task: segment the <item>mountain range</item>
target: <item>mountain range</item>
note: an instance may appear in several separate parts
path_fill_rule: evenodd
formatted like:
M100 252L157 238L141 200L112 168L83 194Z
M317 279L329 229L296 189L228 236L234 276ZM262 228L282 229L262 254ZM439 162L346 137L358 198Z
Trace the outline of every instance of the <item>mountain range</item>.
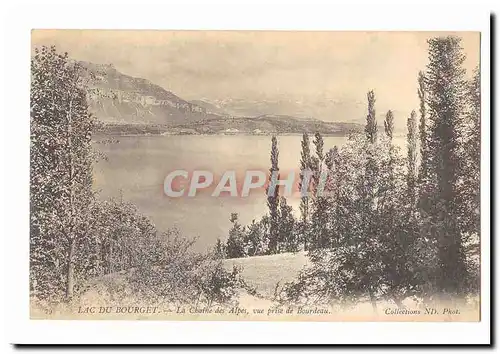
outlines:
M290 134L319 131L324 134L343 135L353 131L359 131L363 128L361 124L349 122L326 122L308 117L279 114L262 114L255 116L244 116L235 115L234 109L228 110L222 105L204 100L185 100L146 79L134 77L121 73L111 64L96 64L88 62L79 62L85 69L85 76L88 81L88 93L90 109L102 124L103 133L122 134L266 134L273 133ZM259 107L258 102L253 102L257 112Z

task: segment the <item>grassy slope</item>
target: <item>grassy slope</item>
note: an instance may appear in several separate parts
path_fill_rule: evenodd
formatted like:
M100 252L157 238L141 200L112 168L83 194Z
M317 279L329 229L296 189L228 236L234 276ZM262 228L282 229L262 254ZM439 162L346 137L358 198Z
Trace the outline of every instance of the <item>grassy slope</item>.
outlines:
M267 309L275 307L277 303L273 301L274 293L277 284L281 287L285 283L295 279L302 268L310 262L304 252L223 260L224 266L230 271L234 265L242 268L242 277L249 286L256 289L258 296L255 296L240 288L238 299L239 306L250 310L256 308ZM127 286L127 277L131 271L125 271L105 276L90 284L89 288L84 296L68 310L62 305L54 311L54 318L75 318L79 306L109 306L113 305L126 306L151 306L170 307L163 303L151 303L147 300L137 300L133 295L133 290ZM366 301L345 309L337 307L332 308L333 314L325 317L317 316L312 317L305 315L307 320L378 321L411 321L415 320L426 321L443 321L456 320L477 321L479 313L477 301L460 316L441 315L431 318L424 316L384 316L384 309L397 307L393 303L386 301L377 302L379 317L374 313L370 302ZM132 319L147 319L147 315L111 315L101 318ZM32 305L31 318L48 318L47 314L42 309ZM411 298L403 302L410 309L416 309L417 305ZM156 319L171 319L172 314L165 313L161 315L149 316ZM264 313L260 319L269 320L270 318ZM116 294L120 295L121 299L115 298ZM81 316L88 319L88 315Z
M297 253L286 253L273 255L242 258L224 260L224 266L229 270L235 265L242 268L242 277L248 285L256 289L257 293L267 298L272 298L278 282L280 287L285 283L296 279L300 270L309 262L305 252L299 252Z

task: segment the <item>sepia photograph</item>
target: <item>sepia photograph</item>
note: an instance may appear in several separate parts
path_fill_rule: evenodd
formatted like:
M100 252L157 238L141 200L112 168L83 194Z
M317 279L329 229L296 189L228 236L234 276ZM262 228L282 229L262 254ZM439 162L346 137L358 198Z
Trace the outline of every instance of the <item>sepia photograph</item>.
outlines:
M212 31L32 30L30 117L30 312L32 319L109 319L327 321L479 321L480 267L480 39L479 32Z
M342 5L272 1L245 3L176 2L166 1L147 4L103 2L80 5L39 3L10 5L6 13L4 102L4 208L6 333L12 350L34 345L321 345L491 345L494 294L491 280L494 251L491 203L494 199L491 150L494 139L492 65L495 17L478 6L413 4L388 5L351 2Z

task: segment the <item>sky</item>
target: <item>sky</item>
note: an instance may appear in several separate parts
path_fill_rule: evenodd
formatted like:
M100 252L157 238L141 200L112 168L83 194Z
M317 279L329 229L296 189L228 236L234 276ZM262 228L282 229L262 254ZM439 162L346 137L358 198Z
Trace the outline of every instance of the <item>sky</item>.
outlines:
M403 128L412 109L418 110L417 83L417 73L424 69L427 62L427 38L450 34L462 37L462 45L467 56L465 66L469 74L479 62L480 36L478 32L318 32L264 31L138 31L86 30L34 30L32 34L32 46L55 44L60 51L66 51L75 59L114 65L120 71L128 75L145 78L187 100L202 99L231 106L231 99L250 106L255 102L270 102L269 109L278 111L269 113L284 113L310 116L328 121L343 121L362 120L366 113L366 92L371 89L375 90L377 115L383 115L389 108L395 112L396 128Z

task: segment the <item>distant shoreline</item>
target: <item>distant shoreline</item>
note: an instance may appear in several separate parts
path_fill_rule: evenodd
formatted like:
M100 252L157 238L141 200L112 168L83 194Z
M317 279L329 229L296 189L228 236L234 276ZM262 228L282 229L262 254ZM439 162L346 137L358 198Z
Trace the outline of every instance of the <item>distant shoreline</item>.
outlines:
M158 137L181 136L251 136L265 136L269 137L274 135L277 136L302 136L304 132L291 132L287 133L281 132L266 133L260 134L254 134L250 132L230 133L176 133L174 132L165 134L165 133L156 134L148 133L139 133L135 134L131 133L119 133L96 131L98 132L94 132L93 136L104 137L102 138L111 137L115 138L120 137ZM355 134L360 132L349 132L329 133L325 133L319 132L324 137L347 137L351 134ZM394 134L394 138L395 137L405 138L407 136L403 133L398 134ZM308 132L310 135L314 134L314 132Z
M179 133L157 134L133 134L127 133L123 134L117 133L100 132L96 132L92 135L96 136L107 137L158 137L181 136L254 136L256 137L261 136L265 136L269 137L274 135L277 136L301 136L304 134L299 132L285 133L279 133L253 134L248 132L234 133L213 133L209 134L205 133ZM352 133L322 133L320 132L323 137L347 137ZM313 133L309 132L309 134L315 134Z

